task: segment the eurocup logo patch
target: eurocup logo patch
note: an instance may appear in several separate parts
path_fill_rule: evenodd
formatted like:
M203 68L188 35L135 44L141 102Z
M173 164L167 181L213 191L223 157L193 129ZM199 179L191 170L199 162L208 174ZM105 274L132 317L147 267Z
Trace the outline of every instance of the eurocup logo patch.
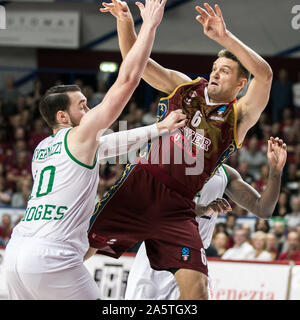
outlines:
M217 115L220 116L222 116L224 113L226 109L226 106L221 106L217 111Z
M189 261L190 259L190 249L187 247L183 247L181 251L181 260L184 261Z

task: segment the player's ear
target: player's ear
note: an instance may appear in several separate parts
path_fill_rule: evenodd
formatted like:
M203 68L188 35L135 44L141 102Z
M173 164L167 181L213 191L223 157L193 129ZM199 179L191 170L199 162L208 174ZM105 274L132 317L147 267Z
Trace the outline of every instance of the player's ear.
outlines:
M65 111L60 110L56 113L56 117L57 123L64 124L68 124L69 122L69 116L67 112Z
M243 77L241 77L240 79L239 77L238 84L239 88L240 86L240 90L244 88L247 84L247 79Z

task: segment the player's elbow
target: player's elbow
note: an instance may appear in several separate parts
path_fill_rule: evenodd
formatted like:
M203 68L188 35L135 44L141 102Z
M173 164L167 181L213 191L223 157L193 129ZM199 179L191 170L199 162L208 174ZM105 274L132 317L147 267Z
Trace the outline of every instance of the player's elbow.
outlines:
M266 85L271 85L273 80L273 73L272 69L268 63L265 63L263 70L262 68L259 77L260 81L264 83Z

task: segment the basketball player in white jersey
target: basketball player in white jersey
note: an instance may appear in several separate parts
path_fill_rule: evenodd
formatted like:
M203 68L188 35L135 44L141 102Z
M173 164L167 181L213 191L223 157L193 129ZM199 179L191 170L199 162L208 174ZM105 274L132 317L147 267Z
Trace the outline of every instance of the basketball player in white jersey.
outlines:
M137 2L143 21L137 41L121 66L118 78L99 105L89 111L85 97L77 86L60 86L49 89L40 104L40 112L47 123L53 130L53 135L43 140L35 149L32 161L32 172L34 183L23 220L14 229L11 239L7 245L4 266L10 299L96 299L100 296L97 286L83 264L83 257L88 248L87 232L91 213L94 205L99 177L99 168L96 155L99 145L99 132L109 127L119 116L139 82L152 48L156 30L162 18L166 0L146 0L145 6ZM180 112L172 116L184 121L185 117Z
M286 146L281 139L270 138L268 142L268 150L267 154L269 166L269 174L267 186L261 196L254 188L245 182L237 171L228 165L222 165L210 180L206 183L201 191L194 200L196 204L197 218L199 231L205 249L209 247L216 222L218 214L227 212L231 210L229 203L224 199L222 199L224 193L240 206L255 214L259 218L267 219L271 217L278 199L281 183L281 174L287 158ZM170 271L156 271L150 267L144 243L143 242L138 251L128 277L125 299L136 300L152 299L157 300L169 300L178 299L180 293L176 281Z

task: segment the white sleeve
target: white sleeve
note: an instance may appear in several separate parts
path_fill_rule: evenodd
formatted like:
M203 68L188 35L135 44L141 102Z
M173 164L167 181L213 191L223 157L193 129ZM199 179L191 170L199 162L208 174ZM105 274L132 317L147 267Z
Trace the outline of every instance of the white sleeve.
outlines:
M128 153L130 151L136 150L140 148L144 143L151 139L158 137L159 133L156 124L147 126L141 127L125 131L121 131L105 135L100 137L99 143L98 154L98 161L108 158Z

